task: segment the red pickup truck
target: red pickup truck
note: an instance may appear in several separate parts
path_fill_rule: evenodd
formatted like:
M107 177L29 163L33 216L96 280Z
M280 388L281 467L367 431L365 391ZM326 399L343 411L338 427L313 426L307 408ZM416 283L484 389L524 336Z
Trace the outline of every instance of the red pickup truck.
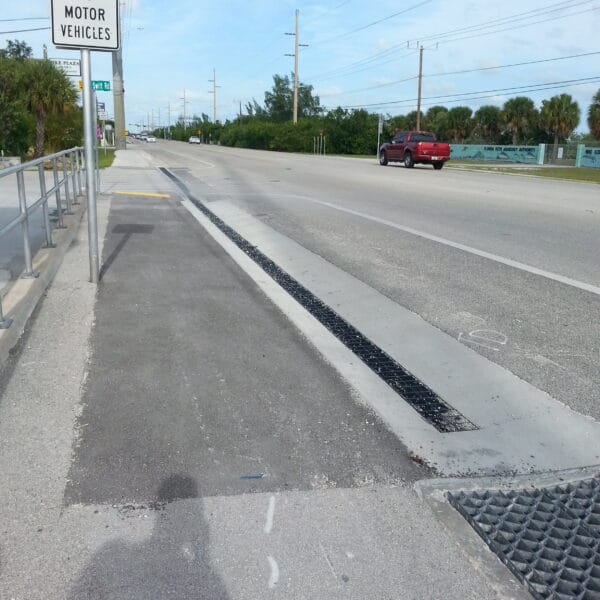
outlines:
M442 169L444 162L450 159L450 146L446 143L438 142L433 133L422 131L406 131L396 133L391 142L382 144L379 151L379 163L384 166L391 162L403 162L406 168L411 168L417 163L430 164L437 170Z

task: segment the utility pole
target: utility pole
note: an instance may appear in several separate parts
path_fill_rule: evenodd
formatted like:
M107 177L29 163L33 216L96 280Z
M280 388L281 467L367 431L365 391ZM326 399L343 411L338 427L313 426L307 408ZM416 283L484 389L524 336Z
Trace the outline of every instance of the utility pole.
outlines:
M124 91L123 78L122 39L119 44L118 50L112 52L113 88L113 99L115 120L114 141L116 149L126 149L125 126ZM118 9L120 13L120 2Z
M295 47L294 54L286 54L286 56L294 56L294 78L293 101L293 123L296 124L298 120L298 100L299 78L298 72L299 52L299 47L307 47L308 45L299 43L299 9L296 9L295 14L295 33L286 33L286 35L295 36Z
M420 45L419 58L419 64L418 87L418 92L417 115L417 119L416 128L418 132L420 130L421 122L421 107L422 85L422 71L423 55L424 47Z
M190 102L186 100L186 91L184 88L183 92L183 96L184 97L180 98L183 102L183 114L184 132L186 132L187 128L187 105Z
M171 124L170 125L171 118L171 113L170 102L169 100L167 108L168 112L168 121L167 126L168 124L168 136L170 140L171 134L170 130Z
M215 123L216 125L217 119L216 115L217 101L217 93L216 91L218 87L222 87L216 85L216 72L214 68L213 69L213 79L209 80L209 82L213 83L213 90L208 92L213 95L213 123Z

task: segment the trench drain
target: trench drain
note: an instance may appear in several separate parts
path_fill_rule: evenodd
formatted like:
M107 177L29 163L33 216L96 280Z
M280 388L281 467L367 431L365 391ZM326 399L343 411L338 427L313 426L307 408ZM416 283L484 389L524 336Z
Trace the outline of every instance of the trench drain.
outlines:
M495 490L452 493L448 495L449 501L467 520L486 543L499 557L519 580L527 585L534 598L538 600L600 600L600 480L594 478L553 487L504 492Z
M228 225L191 194L183 182L166 168L159 169L180 187L187 197L211 222L259 266L289 294L334 335L389 386L420 414L422 418L432 425L439 431L445 433L478 430L476 426L458 411L447 403L432 390L327 305Z

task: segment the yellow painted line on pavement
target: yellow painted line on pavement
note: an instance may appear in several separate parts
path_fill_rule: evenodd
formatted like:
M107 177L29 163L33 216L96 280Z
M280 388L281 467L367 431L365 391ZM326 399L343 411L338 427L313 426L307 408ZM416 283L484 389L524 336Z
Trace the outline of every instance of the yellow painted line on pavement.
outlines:
M170 194L155 193L145 192L132 192L120 191L116 191L115 194L121 195L144 196L148 197L165 198L170 198Z

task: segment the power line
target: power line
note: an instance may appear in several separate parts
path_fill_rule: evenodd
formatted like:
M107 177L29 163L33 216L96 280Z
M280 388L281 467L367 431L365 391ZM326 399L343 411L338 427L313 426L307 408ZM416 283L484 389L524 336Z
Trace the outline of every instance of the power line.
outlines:
M49 20L49 17L27 17L25 18L18 18L0 19L0 22L17 22L21 21L42 20Z
M22 29L18 30L4 31L0 32L0 35L16 33L30 32L46 30L50 30L52 28L50 27L41 27L43 28L38 28Z
M428 74L423 74L423 78L463 74L492 70L537 64L552 62L596 55L600 54L600 51L582 53L573 55L528 61L510 64L459 70L447 72L443 72ZM368 87L343 92L344 95L354 94L366 91L388 87L408 82L417 79L417 76L410 77ZM324 94L323 97L333 96L342 94Z
M325 44L340 38L348 36L374 26L381 23L392 19L396 17L421 7L431 2L433 0L425 0L425 1L402 10L352 30L331 37L324 40L314 42L313 45Z
M455 41L499 33L507 30L508 28L489 31L483 31L494 26L502 26L512 23L545 15L562 10L566 10L592 2L597 0L581 0L574 5L572 0L563 1L549 6L483 22L471 26L454 29L420 38L419 42L442 40L437 43L449 43ZM310 79L314 81L329 79L339 76L347 76L361 71L347 70L356 67L360 67L369 63L375 62L418 40L405 40L402 42L394 45L389 48L350 64L318 74ZM550 21L577 15L598 9L596 7L585 11L557 16L542 20L509 27L510 30L527 27ZM444 40L443 38L453 35L467 32L475 34L460 38Z
M582 85L588 83L594 83L600 80L600 75L591 77L527 85L476 91L432 96L425 97L424 100L445 100L446 102L463 101L467 101L479 98L467 97L473 95L494 93L493 96L482 96L485 97L492 97L498 93L511 91L515 93L522 93L528 91L541 91L547 89L554 89L576 85ZM341 108L361 108L402 104L416 102L417 98L406 99L384 102L355 105L346 105Z

